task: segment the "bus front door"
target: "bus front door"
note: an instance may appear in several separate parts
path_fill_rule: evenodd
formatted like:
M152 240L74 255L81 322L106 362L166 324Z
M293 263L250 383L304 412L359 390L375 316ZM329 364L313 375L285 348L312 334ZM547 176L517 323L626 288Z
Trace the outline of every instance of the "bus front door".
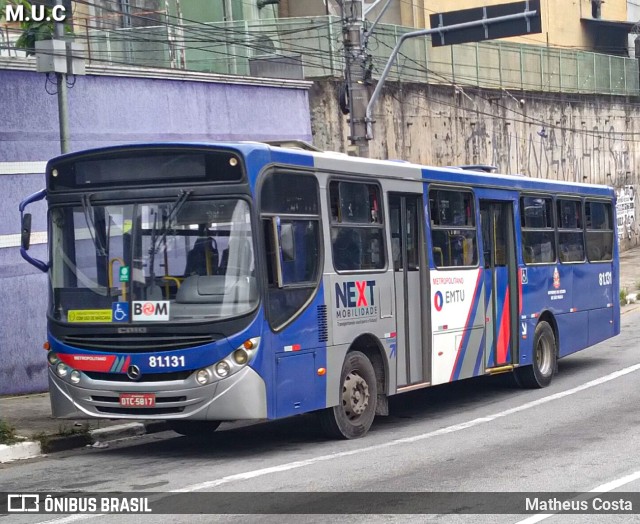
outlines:
M484 259L485 301L486 310L485 355L485 369L496 368L512 364L517 348L517 334L514 327L517 323L517 307L518 303L517 270L513 207L513 202L480 200L480 212Z
M425 275L421 275L420 267L427 268L424 251L424 233L422 215L422 195L389 194L389 203L391 238L391 247L393 263L397 328L397 345L396 352L397 372L396 376L398 388L424 383L429 380L430 364L430 356L424 353L423 346L425 323L423 316L424 309L421 302L424 295L421 291L425 288Z

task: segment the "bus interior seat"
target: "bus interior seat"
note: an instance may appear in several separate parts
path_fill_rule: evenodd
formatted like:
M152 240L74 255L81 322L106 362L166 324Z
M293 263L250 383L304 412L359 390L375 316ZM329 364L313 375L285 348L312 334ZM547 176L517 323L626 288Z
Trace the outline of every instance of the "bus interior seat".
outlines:
M187 255L187 260L184 275L187 277L193 275L212 275L218 273L218 251L216 241L211 237L198 237L193 247Z
M220 274L226 274L229 263L230 253L232 260L231 267L236 268L241 268L249 272L252 265L252 251L250 243L247 238L238 238L232 237L229 241L229 246L223 250L221 258L220 269Z
M340 229L333 245L334 257L334 262L336 270L355 270L361 268L361 252L359 244L357 240L357 235L352 229Z

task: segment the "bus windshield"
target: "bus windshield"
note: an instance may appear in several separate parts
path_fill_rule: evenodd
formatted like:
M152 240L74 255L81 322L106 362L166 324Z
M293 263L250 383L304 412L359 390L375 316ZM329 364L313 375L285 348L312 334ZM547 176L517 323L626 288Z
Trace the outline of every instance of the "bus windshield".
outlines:
M86 322L144 322L199 321L216 320L245 314L257 307L258 299L249 205L242 199L192 200L189 193L183 192L171 202L95 205L85 196L81 206L56 207L51 210L52 236L51 278L53 298L51 315L56 320L73 323Z

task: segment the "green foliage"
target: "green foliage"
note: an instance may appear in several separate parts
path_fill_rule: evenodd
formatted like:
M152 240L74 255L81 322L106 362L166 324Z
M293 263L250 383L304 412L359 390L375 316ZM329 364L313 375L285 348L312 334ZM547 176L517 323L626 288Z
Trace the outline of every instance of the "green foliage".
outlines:
M15 433L15 429L11 425L4 421L0 419L0 444L11 444L19 441Z
M39 41L52 39L54 34L55 26L53 21L51 8L45 7L45 19L39 22L31 20L28 22L21 22L20 26L23 31L16 43L16 47L24 49L27 55L35 55L35 42ZM26 0L9 0L15 5L23 5L25 12L31 12L31 3ZM47 17L50 21L46 21Z
M628 293L627 289L625 288L624 288L620 290L620 302L621 306L627 305L628 301L627 299Z

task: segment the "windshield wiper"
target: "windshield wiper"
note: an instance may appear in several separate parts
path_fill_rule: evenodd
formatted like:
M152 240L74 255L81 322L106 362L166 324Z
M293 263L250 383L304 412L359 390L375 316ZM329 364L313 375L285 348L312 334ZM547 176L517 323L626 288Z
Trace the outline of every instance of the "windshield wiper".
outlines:
M83 210L89 233L96 249L98 256L107 256L107 251L97 233L96 227L93 218L93 208L90 201L91 195L87 194L83 194L81 199Z
M169 226L179 213L181 209L193 191L187 191L181 190L177 199L172 205L163 221L163 231L158 239L156 235L157 223L157 213L154 217L154 221L151 238L151 245L149 250L150 262L150 276L153 282L154 276L154 260L160 246L168 234L169 232Z

